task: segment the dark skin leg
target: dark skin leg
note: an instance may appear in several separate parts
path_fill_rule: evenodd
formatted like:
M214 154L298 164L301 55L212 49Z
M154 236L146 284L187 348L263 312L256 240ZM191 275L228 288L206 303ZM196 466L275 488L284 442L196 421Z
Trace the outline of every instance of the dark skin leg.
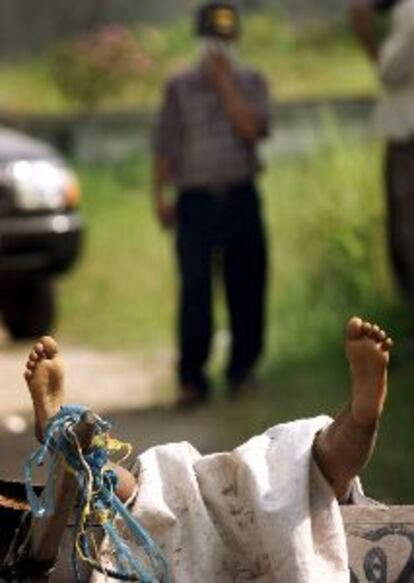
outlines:
M64 380L63 365L59 355L57 342L52 338L47 336L40 339L33 347L26 363L24 375L33 403L35 418L35 431L37 439L42 440L46 425L49 419L53 417L59 410L64 400ZM122 467L114 464L109 464L118 476L117 494L121 501L126 502L136 490L136 481L134 477L129 471Z
M314 445L314 456L322 472L331 484L338 498L342 497L347 491L353 478L357 476L368 461L374 448L380 419L387 395L387 368L389 360L389 352L392 342L385 332L377 326L353 317L346 327L345 350L350 367L351 381L351 401L336 418L334 422L316 437Z

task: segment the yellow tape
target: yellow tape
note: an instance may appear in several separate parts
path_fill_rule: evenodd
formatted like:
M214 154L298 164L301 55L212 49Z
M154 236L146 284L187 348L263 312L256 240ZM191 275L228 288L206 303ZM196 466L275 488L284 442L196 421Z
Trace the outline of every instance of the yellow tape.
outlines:
M123 461L129 457L133 449L132 445L130 443L122 442L118 439L112 438L107 434L100 434L95 436L92 440L92 445L96 447L103 447L107 450L109 454L121 451L126 450L125 456L121 459Z

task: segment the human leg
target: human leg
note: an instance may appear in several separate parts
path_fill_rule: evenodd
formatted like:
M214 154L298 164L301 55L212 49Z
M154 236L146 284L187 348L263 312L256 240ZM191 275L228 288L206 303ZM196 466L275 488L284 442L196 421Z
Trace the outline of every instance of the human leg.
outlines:
M32 399L35 419L35 434L37 439L42 441L44 436L47 423L57 414L64 401L64 370L57 343L53 338L46 336L40 339L33 347L29 354L25 367L24 376ZM136 488L136 480L129 471L120 466L109 464L116 473L118 478L117 493L122 502L128 500Z
M258 196L253 186L240 193L235 193L229 203L228 230L224 237L224 247L223 262L226 297L229 311L231 334L231 349L227 371L227 376L231 390L237 391L252 373L255 364L263 349L265 322L265 294L267 270L267 256L265 235L260 213L260 205Z
M390 255L397 282L404 297L411 304L414 297L414 140L402 143L391 143L387 145L385 165L385 180L387 200L387 212L388 234Z
M389 360L389 350L392 343L385 332L377 326L353 317L348 323L346 331L345 348L351 375L351 403L345 407L331 424L316 437L314 445L314 456L322 472L331 484L338 498L342 497L348 490L351 482L369 460L375 444L380 419L387 395L387 368Z
M191 192L181 197L179 205L179 221L177 239L177 251L180 281L178 319L179 353L178 374L184 401L196 401L207 397L209 387L204 368L210 352L212 329L212 264L214 245L214 202L210 196Z
M35 418L35 430L37 439L42 441L47 423L59 410L64 400L64 375L62 363L59 357L57 343L53 338L46 336L40 339L33 347L29 354L25 367L24 375L33 403Z

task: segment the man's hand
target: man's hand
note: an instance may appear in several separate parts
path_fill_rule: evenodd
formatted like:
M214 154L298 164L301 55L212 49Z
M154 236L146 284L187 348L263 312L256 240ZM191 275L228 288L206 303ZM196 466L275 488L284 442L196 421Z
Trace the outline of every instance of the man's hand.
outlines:
M231 66L226 56L217 51L211 53L205 61L204 65L207 78L211 84L217 91L222 92L226 91L232 82Z
M153 196L155 211L156 214L161 227L168 229L173 228L176 223L176 204L170 200L165 191L170 186L173 181L174 173L174 167L173 160L167 156L157 155L154 160L153 177Z
M169 201L167 201L162 198L158 197L155 204L157 217L160 224L162 228L169 229L174 228L176 224L176 205Z
M373 9L362 0L353 0L350 7L350 18L352 27L356 35L370 59L374 62L378 62L379 50L379 44L375 34L374 19L375 18Z
M237 133L244 139L249 142L254 142L265 133L266 129L265 125L249 103L245 98L237 84L232 73L231 65L226 55L217 51L210 54L204 63L204 70L207 79L221 97L223 101L231 121Z

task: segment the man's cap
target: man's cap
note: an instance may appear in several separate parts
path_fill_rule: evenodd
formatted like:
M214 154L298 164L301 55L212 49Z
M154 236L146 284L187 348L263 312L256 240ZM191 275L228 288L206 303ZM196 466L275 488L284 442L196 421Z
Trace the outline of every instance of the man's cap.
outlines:
M234 4L229 2L211 1L201 5L197 12L196 29L197 35L201 37L213 37L225 40L234 40L240 33L240 21L239 14Z

